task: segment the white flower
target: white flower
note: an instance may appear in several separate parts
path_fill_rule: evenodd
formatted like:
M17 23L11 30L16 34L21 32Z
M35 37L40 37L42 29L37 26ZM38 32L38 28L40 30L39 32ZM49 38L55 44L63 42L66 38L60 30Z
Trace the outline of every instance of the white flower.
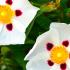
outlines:
M70 24L66 25L68 24L62 23L52 23L50 26L50 30L46 32L38 37L34 46L30 51L26 57L25 56L25 60L29 60L29 61L26 66L26 69L29 70L70 70Z
M28 0L0 0L0 45L4 45L15 44L24 44L24 41L26 37L25 35L25 31L30 22L32 21L36 14L39 9L31 5Z

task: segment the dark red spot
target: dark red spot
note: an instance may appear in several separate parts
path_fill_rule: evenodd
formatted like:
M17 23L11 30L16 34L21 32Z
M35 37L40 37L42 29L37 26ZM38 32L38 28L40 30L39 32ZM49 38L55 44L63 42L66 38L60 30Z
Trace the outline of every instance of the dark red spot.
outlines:
M46 46L47 50L49 50L49 51L53 48L53 44L51 43L47 43Z
M48 64L49 66L53 66L55 64L50 60L48 60Z
M17 16L21 16L22 14L21 10L15 10L16 17Z
M69 42L70 41L66 40L62 42L62 46L63 45L66 47L68 47L69 43Z
M60 66L61 70L66 70L66 63L62 64Z
M12 31L13 27L13 25L11 24L7 24L6 26L7 30Z
M6 0L6 3L10 5L12 5L13 1L12 3L12 0Z

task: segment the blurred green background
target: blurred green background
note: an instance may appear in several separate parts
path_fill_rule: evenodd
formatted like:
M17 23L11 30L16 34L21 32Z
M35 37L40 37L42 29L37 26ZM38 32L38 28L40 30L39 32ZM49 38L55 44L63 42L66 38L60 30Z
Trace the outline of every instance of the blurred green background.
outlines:
M23 45L14 45L4 46L0 46L0 69L3 70L26 70L26 65L27 61L24 61L24 57L26 56L29 51L33 46L35 42L37 37L41 34L44 33L44 32L49 30L50 23L53 22L61 22L69 24L70 22L70 0L30 0L31 3L35 6L39 7L40 9L37 13L37 15L36 16L26 30L26 37L25 44Z

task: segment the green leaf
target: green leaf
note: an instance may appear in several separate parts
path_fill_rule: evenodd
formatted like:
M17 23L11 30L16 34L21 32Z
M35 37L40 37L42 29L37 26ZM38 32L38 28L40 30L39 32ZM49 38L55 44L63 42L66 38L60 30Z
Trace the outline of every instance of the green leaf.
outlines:
M46 3L50 0L30 0L31 2L36 3L41 5Z
M61 0L60 5L61 3L61 7L64 9L67 8L67 4L68 0Z

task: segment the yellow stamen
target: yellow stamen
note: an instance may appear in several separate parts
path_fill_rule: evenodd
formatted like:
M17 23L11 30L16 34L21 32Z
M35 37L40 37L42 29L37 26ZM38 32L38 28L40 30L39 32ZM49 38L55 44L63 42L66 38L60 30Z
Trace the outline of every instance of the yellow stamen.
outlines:
M63 46L58 46L54 47L51 51L50 57L53 62L58 64L62 64L62 63L66 62L67 58L69 58L69 54L65 47Z
M15 15L15 12L11 9L9 5L0 5L0 23L7 24L11 23L12 19Z

